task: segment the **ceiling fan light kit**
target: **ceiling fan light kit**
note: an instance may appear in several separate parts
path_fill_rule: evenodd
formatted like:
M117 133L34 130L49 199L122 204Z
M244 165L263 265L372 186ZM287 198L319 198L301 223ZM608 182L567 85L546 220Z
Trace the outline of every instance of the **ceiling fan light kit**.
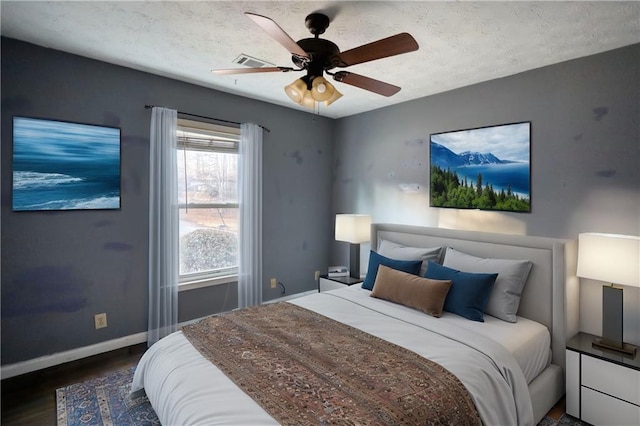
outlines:
M313 109L318 102L324 102L327 107L343 95L330 83L323 76L325 72L336 81L386 96L391 96L399 91L400 87L347 71L329 72L336 67L344 68L353 65L410 52L419 48L414 38L409 33L402 33L354 48L343 52L331 41L319 38L319 35L324 33L330 22L329 18L321 13L312 13L305 18L305 25L314 37L302 39L296 42L276 23L267 17L247 12L245 14L257 25L289 51L292 55L292 62L299 68L283 67L273 67L213 70L214 74L222 75L273 72L306 71L306 75L285 86L284 90L288 97L299 105Z
M303 106L309 108L315 108L317 102L323 102L327 106L339 99L342 95L337 89L322 76L314 77L311 81L308 75L296 80L284 88L285 92L290 99Z

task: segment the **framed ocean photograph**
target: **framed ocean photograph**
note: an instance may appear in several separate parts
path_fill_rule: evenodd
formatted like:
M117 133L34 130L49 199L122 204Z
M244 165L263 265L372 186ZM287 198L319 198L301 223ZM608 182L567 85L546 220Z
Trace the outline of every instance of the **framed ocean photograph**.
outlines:
M430 206L435 207L523 212L531 212L531 178L530 159L531 121L430 134Z
M13 190L12 199L14 211L73 210L98 209L120 209L121 174L120 159L121 134L119 128L46 119L15 116L13 120Z

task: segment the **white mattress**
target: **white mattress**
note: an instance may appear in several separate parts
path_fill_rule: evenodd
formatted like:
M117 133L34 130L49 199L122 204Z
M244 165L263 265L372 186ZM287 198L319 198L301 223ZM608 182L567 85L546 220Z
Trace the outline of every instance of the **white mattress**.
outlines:
M533 415L527 383L549 362L549 337L545 327L520 317L514 325L488 316L485 323L473 322L446 312L441 318L434 318L410 308L369 297L370 292L355 285L347 288L303 297L289 301L407 348L440 364L456 375L469 391L482 419L485 424L508 424L533 425ZM157 342L143 356L134 375L132 393L144 388L163 425L205 425L221 424L249 425L276 424L275 420L194 348L180 331Z

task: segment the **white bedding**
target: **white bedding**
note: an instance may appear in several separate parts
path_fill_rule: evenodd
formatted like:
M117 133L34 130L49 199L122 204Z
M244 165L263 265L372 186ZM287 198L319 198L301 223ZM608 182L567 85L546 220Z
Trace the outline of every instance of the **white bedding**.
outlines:
M443 312L442 317L453 324L496 341L501 344L514 356L516 361L524 373L527 383L531 383L551 362L551 340L549 331L544 325L522 317L517 317L517 323L509 323L485 314L483 323L469 320L448 312Z
M522 319L512 325L490 317L485 323L475 323L449 313L438 319L400 305L369 297L370 292L355 285L347 288L303 297L289 301L407 348L440 364L456 375L469 391L485 424L504 424L533 425L534 421L530 398L524 371L531 376L544 358L544 364L548 363L549 354L548 332L545 344L536 323ZM136 370L132 385L132 392L144 389L163 425L260 425L277 423L264 410L199 353L188 341L180 331L157 342L143 356ZM539 343L533 346L522 337L525 332L536 336ZM524 357L529 352L538 353L532 357ZM500 343L488 337L497 337ZM513 329L524 330L513 333Z

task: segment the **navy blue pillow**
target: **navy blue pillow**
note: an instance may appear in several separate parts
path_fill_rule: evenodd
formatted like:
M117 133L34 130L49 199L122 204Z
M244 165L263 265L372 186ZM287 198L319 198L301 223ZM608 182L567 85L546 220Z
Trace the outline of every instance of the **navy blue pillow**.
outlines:
M498 275L497 273L473 273L463 272L429 261L424 277L433 279L444 280L451 280L452 284L446 298L443 310L451 312L464 317L470 320L484 322L483 314L496 279Z
M419 275L422 262L422 260L407 261L391 259L381 255L372 250L371 249L369 259L368 270L364 281L361 288L372 290L376 279L379 265L382 265L401 271L415 275Z

